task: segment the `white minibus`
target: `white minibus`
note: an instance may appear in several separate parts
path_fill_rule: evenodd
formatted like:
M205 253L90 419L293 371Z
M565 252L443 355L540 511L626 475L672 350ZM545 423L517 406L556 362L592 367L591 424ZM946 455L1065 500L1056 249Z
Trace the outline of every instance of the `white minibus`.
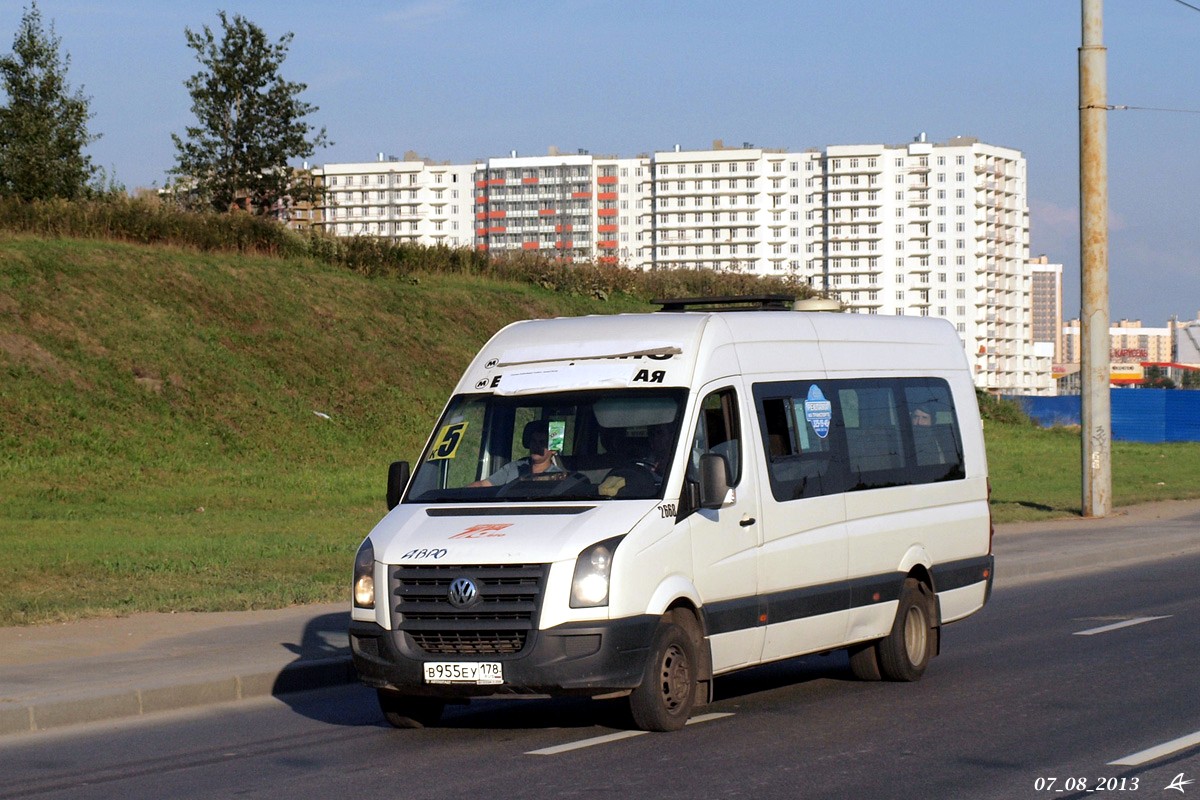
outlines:
M386 720L400 728L433 724L446 706L476 697L572 695L626 699L635 727L664 732L682 727L695 706L711 700L713 678L748 666L845 648L853 674L866 680L916 681L939 650L942 627L979 611L990 595L994 566L984 441L973 382L960 338L950 323L938 319L794 311L787 297L662 300L662 312L522 321L496 332L466 369L414 468L398 461L389 469L388 513L361 544L354 568L350 636L353 661L362 681L376 689Z

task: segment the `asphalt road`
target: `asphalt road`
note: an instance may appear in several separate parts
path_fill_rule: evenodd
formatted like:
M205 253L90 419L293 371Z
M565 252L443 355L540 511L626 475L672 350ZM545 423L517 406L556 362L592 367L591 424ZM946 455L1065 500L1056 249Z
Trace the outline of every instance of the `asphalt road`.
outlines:
M485 702L449 711L441 728L399 732L383 724L370 691L353 686L330 690L0 741L0 798L332 798L402 798L408 800L467 798L923 798L1150 797L1200 796L1200 594L1196 587L1200 556L1069 579L998 589L982 613L945 629L942 654L916 684L864 683L852 680L844 655L816 656L771 665L718 680L716 703L699 709L691 725L676 734L640 734L620 728L617 704L586 701Z

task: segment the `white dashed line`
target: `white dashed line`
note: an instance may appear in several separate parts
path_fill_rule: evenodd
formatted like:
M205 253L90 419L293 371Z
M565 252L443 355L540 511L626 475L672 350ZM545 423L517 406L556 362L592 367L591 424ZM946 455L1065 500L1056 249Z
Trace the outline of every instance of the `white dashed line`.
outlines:
M1132 619L1096 628L1075 632L1076 636L1089 636L1108 632L1153 621L1170 618L1170 615L1162 616L1144 617Z
M526 755L555 755L576 750L623 740L639 736L646 735L646 731L624 731L533 751L528 751ZM692 725L731 716L731 713L711 713L694 717L688 720L687 724Z
M1200 732L1197 732L1111 762L1108 765L1121 766L1138 766L1174 753L1200 744Z

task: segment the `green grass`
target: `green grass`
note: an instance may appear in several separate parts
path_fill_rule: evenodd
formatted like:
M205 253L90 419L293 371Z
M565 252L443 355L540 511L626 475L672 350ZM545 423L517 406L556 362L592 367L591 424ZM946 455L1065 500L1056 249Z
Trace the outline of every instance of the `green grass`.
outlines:
M382 514L386 466L392 460L415 457L461 370L491 333L514 319L646 309L646 303L622 293L552 291L542 286L448 273L370 278L312 259L282 259L90 240L46 239L0 233L0 626L146 611L237 610L346 599L354 549ZM998 521L1078 514L1078 434L989 421L986 431ZM1200 494L1200 445L1119 445L1113 454L1117 504Z
M998 522L1027 521L1079 515L1081 504L1081 473L1080 434L1077 428L1040 429L1026 425L987 421L985 435L993 494L992 501L994 519ZM1200 497L1200 442L1153 444L1115 441L1112 454L1113 503L1119 506L1164 500Z
M311 261L213 254L90 241L0 237L0 592L0 624L18 624L147 610L220 610L271 607L343 598L354 549L381 515L387 463L416 455L463 367L491 333L514 319L644 309L646 304L620 295L603 302L528 285L457 275L369 278Z

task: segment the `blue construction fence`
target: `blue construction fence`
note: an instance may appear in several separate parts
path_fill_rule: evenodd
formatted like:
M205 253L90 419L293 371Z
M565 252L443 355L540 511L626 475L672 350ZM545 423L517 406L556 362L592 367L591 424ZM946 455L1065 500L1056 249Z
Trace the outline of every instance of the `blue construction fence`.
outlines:
M1158 389L1110 389L1113 439L1121 441L1160 442L1200 441L1200 390ZM1043 427L1062 425L1081 425L1081 397L1077 395L1066 396L1006 396L1011 400L1019 402L1027 414Z

